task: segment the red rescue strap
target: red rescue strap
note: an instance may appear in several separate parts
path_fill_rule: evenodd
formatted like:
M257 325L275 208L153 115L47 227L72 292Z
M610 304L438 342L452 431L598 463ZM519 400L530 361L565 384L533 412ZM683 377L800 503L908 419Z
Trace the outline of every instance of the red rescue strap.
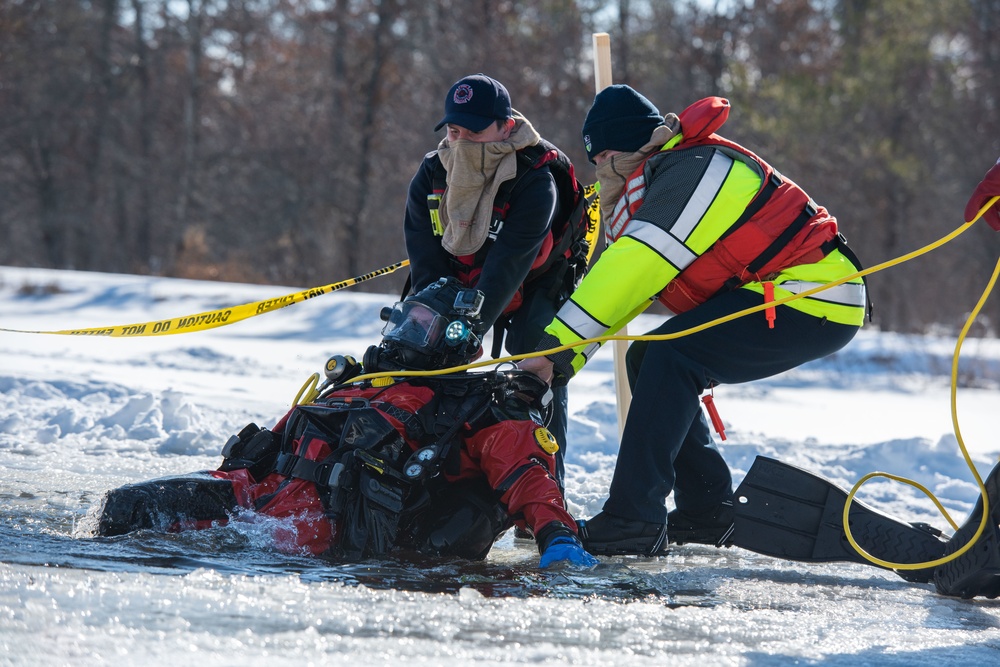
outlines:
M767 281L762 283L764 291L764 303L772 303L775 301L774 286L773 282ZM768 328L773 329L776 318L776 310L774 306L770 306L765 309L765 316L768 324Z
M702 397L702 400L707 410L713 426L715 430L724 442L726 438L724 425L720 417L713 398L714 390L713 393L707 394Z

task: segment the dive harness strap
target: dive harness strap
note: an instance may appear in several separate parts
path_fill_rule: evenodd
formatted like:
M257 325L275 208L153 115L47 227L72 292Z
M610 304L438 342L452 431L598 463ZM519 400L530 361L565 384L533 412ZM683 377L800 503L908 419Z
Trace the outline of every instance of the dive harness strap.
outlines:
M340 475L347 467L344 462L345 449L349 445L343 445L339 442L330 444L333 451L329 456L319 461L306 458L288 450L283 451L277 456L273 471L282 476L309 481L323 488L334 488L338 486ZM334 410L359 410L371 408L386 414L398 421L409 431L419 420L416 414L387 402L354 397L347 400L328 399L323 402L324 407ZM407 482L401 474L380 458L361 448L353 449L354 458L381 474L386 474Z
M416 413L408 411L389 402L353 397L343 399L327 398L321 407L332 412L373 408L391 417L402 424L411 438L421 440L432 436L441 446L440 457L449 473L457 474L460 465L459 448L452 445L452 440L463 427L479 418L488 407L494 397L487 387L476 390L461 382L462 388L451 397L446 390L437 390L433 399ZM330 445L334 452L322 460L313 460L299 455L287 444L273 461L273 467L260 476L253 475L258 481L269 472L275 472L282 476L309 481L323 488L334 488L338 486L340 476L347 467L344 462L345 447L339 441ZM380 475L387 475L408 483L412 482L387 462L364 449L353 449L353 457L362 464ZM305 409L313 406L303 406L299 409Z

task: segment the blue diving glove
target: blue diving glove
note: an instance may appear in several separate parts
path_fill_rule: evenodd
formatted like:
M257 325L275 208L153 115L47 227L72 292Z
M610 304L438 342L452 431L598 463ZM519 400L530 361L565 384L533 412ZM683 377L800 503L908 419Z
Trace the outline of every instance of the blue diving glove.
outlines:
M539 565L542 569L547 568L556 563L566 561L575 566L590 568L596 566L599 562L597 558L585 550L579 540L574 536L561 535L552 539L541 554Z

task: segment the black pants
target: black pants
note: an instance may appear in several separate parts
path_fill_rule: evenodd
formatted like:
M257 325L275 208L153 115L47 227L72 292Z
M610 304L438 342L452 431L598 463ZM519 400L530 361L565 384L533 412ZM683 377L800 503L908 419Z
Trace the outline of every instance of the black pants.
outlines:
M544 332L544 328L553 320L556 313L568 296L565 290L559 289L564 277L557 271L553 271L532 282L519 309L513 313L507 331L505 345L507 352L512 355L528 353L534 351ZM560 447L555 455L557 480L560 488L564 488L565 452L568 428L568 388L564 385L559 387L553 387L552 415L547 427Z
M784 306L776 307L775 329L769 329L763 312L755 313L679 338L662 341L634 341L625 358L633 395L605 510L613 515L650 522L666 521L665 499L673 491L676 507L687 510L705 509L732 498L732 479L727 465L715 447L698 397L708 388L717 384L735 384L769 377L838 351L854 337L860 327L833 323ZM650 333L659 334L679 332L761 303L761 295L739 288L712 299L687 312L674 317ZM781 419L781 407L775 407L775 419Z

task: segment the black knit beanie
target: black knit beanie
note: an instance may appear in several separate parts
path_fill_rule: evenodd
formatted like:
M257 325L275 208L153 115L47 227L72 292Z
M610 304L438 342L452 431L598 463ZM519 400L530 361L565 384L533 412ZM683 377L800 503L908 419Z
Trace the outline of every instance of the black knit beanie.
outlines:
M584 122L582 133L588 158L592 162L595 155L607 150L615 150L625 152L635 152L649 141L654 129L663 123L663 118L656 107L645 97L627 85L611 85L597 94Z

